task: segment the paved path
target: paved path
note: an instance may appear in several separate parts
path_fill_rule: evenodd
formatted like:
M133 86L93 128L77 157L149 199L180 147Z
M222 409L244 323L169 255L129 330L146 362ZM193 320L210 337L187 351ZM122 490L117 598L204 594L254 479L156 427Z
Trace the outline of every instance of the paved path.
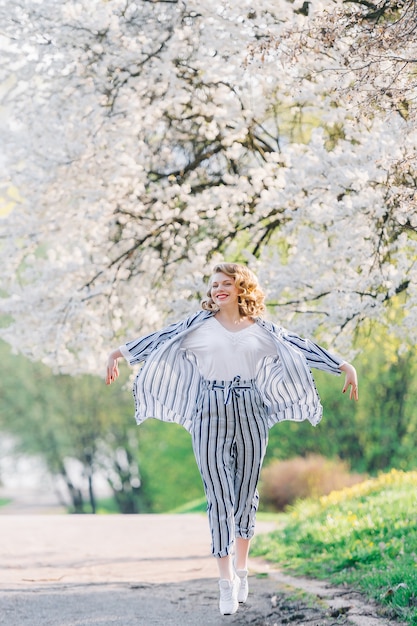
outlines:
M221 617L218 611L217 563L209 554L209 534L205 515L139 515L135 516L14 515L0 515L0 624L6 626L221 626L226 625L279 626L290 623L294 626L328 626L341 623L336 617L349 614L349 619L343 617L343 623L364 626L387 626L387 622L376 617L375 608L356 601L354 597L333 590L322 583L293 579L271 569L263 561L251 560L250 594L248 602L233 616ZM288 589L304 589L321 601L314 609L305 599L288 599ZM258 523L258 532L272 530L272 524Z

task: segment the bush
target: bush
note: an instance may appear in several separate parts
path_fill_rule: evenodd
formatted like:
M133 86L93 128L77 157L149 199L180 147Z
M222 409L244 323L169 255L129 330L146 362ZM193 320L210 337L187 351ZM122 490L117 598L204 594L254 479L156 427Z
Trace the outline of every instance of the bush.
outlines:
M282 461L274 461L262 470L260 485L261 500L264 508L281 511L297 500L310 497L316 497L329 494L330 492L354 485L365 480L366 476L350 473L348 465L340 460L330 460L318 455L309 455L305 457L299 457Z

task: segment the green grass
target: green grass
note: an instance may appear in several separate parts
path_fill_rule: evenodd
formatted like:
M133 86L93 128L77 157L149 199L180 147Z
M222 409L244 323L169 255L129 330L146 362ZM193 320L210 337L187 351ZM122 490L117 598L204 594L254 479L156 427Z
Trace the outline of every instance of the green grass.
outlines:
M4 506L10 503L11 501L10 499L0 498L0 507Z
M96 509L97 514L116 514L120 513L118 507L114 498L112 496L107 498L102 498L97 501Z
M294 573L329 580L336 584L346 583L372 598L386 609L387 614L411 624L417 624L417 472L405 472L393 471L317 500L301 501L287 513L278 517L278 530L270 534L257 536L253 543L252 554L263 557Z
M168 514L177 514L200 513L205 513L207 508L206 500L204 496L204 498L199 498L191 501L172 510L168 511Z

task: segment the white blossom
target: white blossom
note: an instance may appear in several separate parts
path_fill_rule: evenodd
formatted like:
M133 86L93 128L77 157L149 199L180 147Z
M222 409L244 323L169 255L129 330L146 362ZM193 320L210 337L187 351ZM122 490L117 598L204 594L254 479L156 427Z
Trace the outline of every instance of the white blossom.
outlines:
M365 318L381 319L392 296L402 293L408 311L402 329L395 329L404 341L415 340L417 302L415 274L416 245L415 122L394 108L377 107L373 96L363 108L363 90L350 91L353 67L337 71L347 50L356 42L354 29L324 58L320 51L304 53L285 33L304 33L320 19L334 20L338 4L313 2L310 16L297 12L303 3L228 1L145 2L86 0L62 3L57 0L13 0L0 13L2 21L0 80L0 130L3 170L0 196L1 334L15 349L65 372L102 372L106 353L115 345L198 309L212 265L221 259L246 261L258 274L267 294L269 317L304 334L317 336L336 349L349 350L354 330ZM249 53L260 43L281 37L280 49L266 48L262 61Z

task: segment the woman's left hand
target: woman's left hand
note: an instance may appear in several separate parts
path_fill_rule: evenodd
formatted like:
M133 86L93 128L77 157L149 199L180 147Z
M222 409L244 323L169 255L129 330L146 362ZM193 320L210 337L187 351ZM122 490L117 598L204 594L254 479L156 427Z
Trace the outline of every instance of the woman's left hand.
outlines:
M345 372L345 383L341 393L345 393L350 386L350 399L358 400L359 396L358 391L358 382L356 370L350 363L344 362L340 367L341 370Z

